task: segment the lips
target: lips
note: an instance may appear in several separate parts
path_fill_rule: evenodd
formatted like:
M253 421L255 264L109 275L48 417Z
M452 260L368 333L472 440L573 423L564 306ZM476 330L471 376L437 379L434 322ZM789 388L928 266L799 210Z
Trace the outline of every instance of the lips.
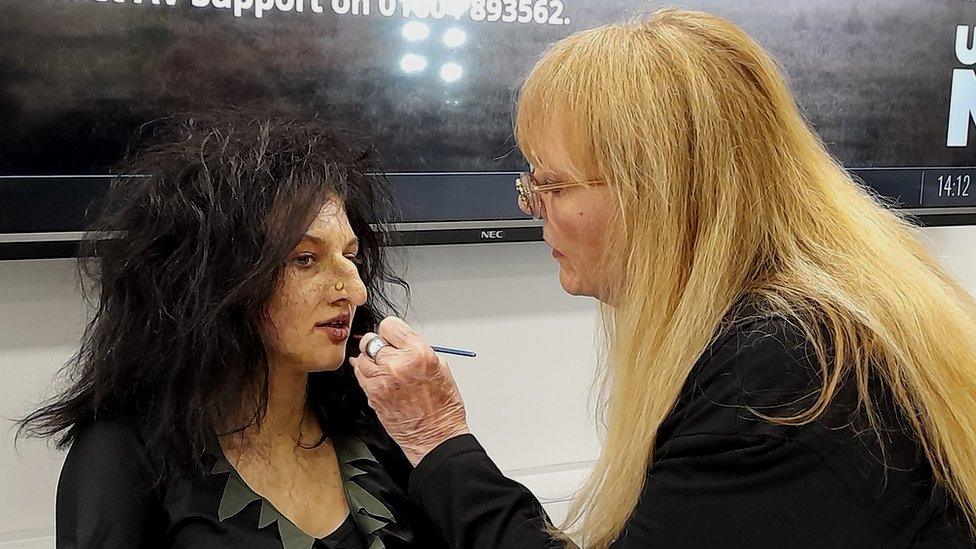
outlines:
M350 324L351 315L347 314L341 314L329 320L315 324L316 330L322 330L334 344L342 344L349 338L351 329Z

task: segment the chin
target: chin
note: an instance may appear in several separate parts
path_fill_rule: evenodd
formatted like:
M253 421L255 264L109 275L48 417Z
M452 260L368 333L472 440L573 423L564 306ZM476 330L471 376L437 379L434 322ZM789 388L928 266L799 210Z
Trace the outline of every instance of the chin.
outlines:
M585 295L578 290L574 288L564 285L562 286L564 291L564 292L570 295L575 296L583 296Z
M567 275L561 271L559 277L560 285L567 294L575 296L586 296L587 294L582 290L574 277Z
M345 358L344 356L338 359L331 357L326 360L321 360L309 365L308 373L325 372L332 372L338 370L345 362Z

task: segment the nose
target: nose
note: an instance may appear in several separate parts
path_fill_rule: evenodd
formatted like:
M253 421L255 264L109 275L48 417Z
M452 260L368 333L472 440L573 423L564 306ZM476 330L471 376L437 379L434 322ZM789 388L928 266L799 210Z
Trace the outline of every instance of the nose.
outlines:
M362 306L367 302L368 292L364 284L360 278L357 276L351 279L351 284L347 284L346 289L346 294L345 299L349 301L353 306L358 307Z
M354 270L349 271L340 276L333 288L334 294L332 302L348 301L353 307L360 307L367 301L368 293L367 289L358 272Z

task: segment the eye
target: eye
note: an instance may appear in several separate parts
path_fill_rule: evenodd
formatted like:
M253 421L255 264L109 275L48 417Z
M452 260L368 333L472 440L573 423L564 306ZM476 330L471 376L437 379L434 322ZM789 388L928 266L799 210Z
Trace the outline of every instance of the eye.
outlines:
M303 253L305 254L300 254L293 259L293 262L300 268L306 268L310 267L315 264L316 260L314 254L308 253Z
M347 254L345 257L353 263L358 266L362 266L365 261L363 257L359 254Z

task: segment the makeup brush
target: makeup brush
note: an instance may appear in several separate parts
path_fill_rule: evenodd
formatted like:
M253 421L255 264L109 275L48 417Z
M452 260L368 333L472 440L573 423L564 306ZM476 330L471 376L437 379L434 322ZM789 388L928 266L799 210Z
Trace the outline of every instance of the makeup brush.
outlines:
M476 353L472 351L436 346L430 346L437 353L472 358L478 357ZM361 335L354 335L353 338L359 340L364 337Z

